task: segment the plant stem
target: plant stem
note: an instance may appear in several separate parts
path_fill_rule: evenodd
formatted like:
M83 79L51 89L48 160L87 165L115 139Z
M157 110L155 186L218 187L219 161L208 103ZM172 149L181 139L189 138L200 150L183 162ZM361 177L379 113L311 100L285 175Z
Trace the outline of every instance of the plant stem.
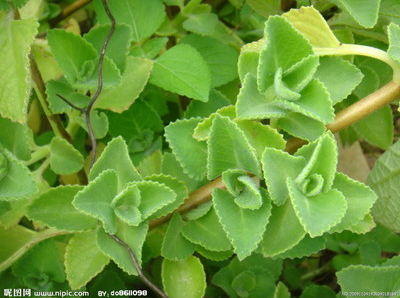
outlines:
M376 111L400 97L400 84L392 81L387 84L376 91L337 113L335 120L333 123L327 125L327 129L334 133L340 131L358 121L370 115ZM293 154L298 148L307 143L306 141L294 137L293 139L289 140L286 147L286 151Z
M29 166L47 157L50 153L49 147L48 145L44 145L46 146L38 147L40 148L33 153L32 152L31 158L27 161L22 161L22 162L25 166Z
M63 20L92 1L93 0L79 0L72 3L64 8L63 9L59 15L50 21L50 25L53 27Z
M391 58L385 51L372 47L363 45L349 44L340 44L340 46L336 48L327 48L313 47L314 53L320 56L333 56L356 55L365 56L377 59L389 65L393 70L393 81L400 83L400 64Z
M190 194L188 198L183 205L182 205L174 212L178 212L182 214L187 212L196 207L210 200L212 192L216 187L221 189L225 188L225 184L223 182L221 177L216 179L201 187ZM149 222L149 227L150 230L155 228L170 220L173 215L173 212L163 217L158 218Z

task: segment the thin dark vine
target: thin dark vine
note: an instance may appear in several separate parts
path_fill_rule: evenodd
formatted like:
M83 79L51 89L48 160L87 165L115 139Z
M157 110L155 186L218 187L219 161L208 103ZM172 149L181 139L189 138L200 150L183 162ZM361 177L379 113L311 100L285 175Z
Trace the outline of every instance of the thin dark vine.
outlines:
M103 89L103 63L109 41L110 41L116 27L116 21L114 17L109 8L106 0L101 0L106 13L111 22L111 27L103 43L99 57L98 68L98 86L96 91L85 108L81 108L77 106L72 103L67 99L60 94L56 94L58 97L74 109L79 111L84 114L88 132L92 148L90 160L89 171L94 164L96 158L97 144L96 138L94 132L91 120L91 112L96 101L101 93ZM169 298L166 294L155 285L146 277L141 269L136 257L131 249L128 244L115 235L110 234L108 235L125 248L128 252L131 260L138 274L144 283L156 293L160 296L164 298Z

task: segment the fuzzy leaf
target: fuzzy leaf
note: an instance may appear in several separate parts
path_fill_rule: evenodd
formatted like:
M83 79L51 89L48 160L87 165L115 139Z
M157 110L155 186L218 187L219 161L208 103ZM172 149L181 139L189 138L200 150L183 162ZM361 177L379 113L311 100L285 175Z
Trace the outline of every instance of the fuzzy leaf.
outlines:
M281 11L281 3L277 0L267 0L263 1L251 0L246 0L247 4L256 12L262 16L267 18L271 15L279 14Z
M257 88L257 84L256 77L249 73L245 77L242 87L240 90L237 100L236 108L236 112L239 119L257 119L272 118L281 117L286 115L286 109L278 107L272 104L272 102L265 97L265 95L260 93Z
M264 40L261 40L243 45L239 56L238 65L239 78L243 83L245 76L249 73L256 78L257 75L257 69L259 58L260 52L263 50Z
M165 52L155 60L152 72L150 79L150 83L169 91L205 102L207 102L210 89L210 72L207 63L197 50L190 46L185 44L180 44L171 48Z
M166 215L175 210L188 198L189 194L185 184L178 180L173 177L164 175L151 175L153 176L148 176L144 179L150 181L159 183L163 185L167 188L173 191L175 195L175 199L172 201L166 204L161 208L153 213L149 218L149 220L158 218Z
M99 219L102 223L106 232L110 234L114 234L117 232L116 217L111 206L112 201L117 194L117 185L118 181L116 172L111 169L104 171L88 184L82 191L78 192L73 201L73 204L75 208L84 213L95 218Z
M76 234L69 240L66 250L64 264L65 264L67 279L72 289L78 289L84 286L99 273L100 273L109 262L109 258L104 255L99 249L96 244L96 234L93 230L89 232Z
M15 198L22 197L27 197L33 194L37 191L37 186L32 173L6 149L2 150L0 148L0 157L3 163L1 168L6 170L3 174L0 183L0 200L11 200Z
M52 188L39 196L30 206L28 210L28 217L32 220L37 221L43 224L60 230L73 231L80 231L92 229L96 227L97 221L91 217L78 211L72 204L75 195L84 187L80 186L60 186L55 188Z
M199 118L192 118L187 120L179 120L168 125L165 129L165 136L176 158L182 166L184 172L190 177L200 180L205 176L207 169L207 146L206 142L196 140L192 137L194 129L202 120Z
M109 129L109 121L107 115L103 112L97 111L99 110L93 110L95 111L91 111L91 121L94 134L96 138L97 139L101 139L105 137L106 136ZM82 128L86 131L88 131L86 122L84 114L81 114L77 119L77 121Z
M348 207L346 213L344 217L338 225L333 228L331 232L339 232L339 233L343 230L348 229L362 220L370 211L372 207L378 198L376 194L367 186L357 181L351 179L345 175L341 173L336 173L335 179L332 188L339 190L345 197Z
M340 285L343 292L355 292L355 291L363 293L365 292L370 293L382 292L389 293L397 293L400 289L400 266L374 267L359 265L353 265L346 268L338 272L337 271L338 284Z
M214 209L211 209L206 215L196 220L189 221L182 229L183 236L191 242L200 245L208 250L215 251L225 251L230 250L231 246L229 240L226 235L219 221Z
M121 84L113 88L103 90L95 104L95 108L108 109L117 112L122 112L130 107L135 101L143 90L148 81L154 63L151 60L134 57L128 57L126 64L126 69L123 75L122 74Z
M272 148L266 148L261 161L263 166L264 178L267 185L269 193L273 202L279 206L285 203L286 199L290 196L286 185L287 178L294 178L298 176L306 164L305 158L292 156L285 152Z
M237 51L220 41L213 38L193 34L185 37L181 40L181 43L188 44L195 48L202 56L209 66L211 74L211 87L215 87L223 85L237 78L237 65L238 55Z
M400 148L400 142L397 142L390 147L387 151L378 158L368 178L368 185L375 191L379 198L374 205L372 212L375 221L392 230L400 233L400 218L398 215L400 212L400 202L397 189L397 186L400 182L400 160L399 156Z
M17 159L24 160L28 160L31 156L30 148L29 144L30 138L30 131L28 127L24 125L19 123L13 122L9 119L3 118L0 117L0 128L1 126L0 135L0 145L14 154Z
M141 199L139 187L135 184L130 184L125 189L118 193L116 197L112 200L111 205L117 217L121 220L128 224L128 225L137 226L143 221L142 216L138 208Z
M101 228L97 232L97 244L102 253L110 258L125 272L131 275L137 275L137 272L133 265L127 249L110 237L110 235ZM142 258L142 249L146 236L148 228L147 222L135 227L131 226L119 221L117 224L117 231L116 236L126 243L131 249L140 266Z
M207 163L208 171L207 175L209 179L213 179L219 176L226 170L231 168L235 168L250 172L257 175L260 175L260 168L254 149L249 144L244 134L237 125L227 117L216 115L216 116L212 123L210 137L208 141L208 159Z
M312 197L306 197L291 178L288 178L287 183L288 188L292 203L297 216L304 229L312 237L320 236L334 226L339 223L346 213L347 205L344 195L336 189L332 189L324 193L318 194Z
M236 254L238 255L238 259L242 260L251 254L257 247L261 240L270 216L271 214L271 205L264 194L262 205L258 210L252 210L241 208L236 204L233 196L226 191L219 189L215 189L213 192L213 199L214 207L222 225L228 236Z
M221 108L227 106L231 103L222 93L215 89L211 89L209 96L209 100L206 102L195 101L191 101L184 115L186 119L197 117L207 117Z
M68 142L66 140L59 137L54 137L50 143L50 166L53 171L57 174L66 175L75 173L80 170L83 166L83 158L79 151L76 149Z
M400 62L400 26L394 23L391 23L388 27L387 31L388 29L389 44L388 53L392 59L397 60L395 61Z
M118 69L122 72L125 70L125 66L128 52L128 49L130 45L130 37L132 33L130 27L124 25L118 24L115 29L111 38L107 46L107 49L104 55L109 58L114 62ZM90 43L96 50L99 56L101 51L104 41L110 30L111 26L109 25L104 25L92 29L86 34L84 35L84 39Z
M93 46L81 37L65 30L50 30L47 35L49 45L54 56L65 77L70 84L75 84L93 75L95 68L95 64L87 64L97 59L97 53Z
M274 257L276 257L286 259L301 258L309 256L313 254L315 254L324 249L325 249L326 239L324 236L313 238L312 239L309 235L305 235L305 236L300 242L290 249Z
M284 130L294 136L303 139L310 141L314 141L326 131L326 128L323 122L314 119L299 113L293 112L289 112L285 117L278 119L278 125Z
M75 105L81 108L85 108L90 100L88 97L82 94L75 92L74 88L63 78L56 81L51 79L46 85L46 89L47 99L49 103L49 106L53 113L59 114L64 113L71 110L71 107L58 97L57 94L61 95Z
M206 285L206 277L203 266L200 260L193 256L191 256L186 259L179 261L173 261L165 259L162 264L162 280L165 292L170 298L200 298L204 296Z
M335 36L329 27L322 15L315 8L311 6L312 7L302 7L299 9L292 9L288 12L282 15L284 17L299 31L305 36L313 47L321 47L332 48L339 47L340 43Z
M282 206L274 206L271 211L271 216L262 241L260 245L264 256L267 257L272 257L281 254L295 246L303 239L306 234L295 213L290 200L287 200Z
M89 175L89 180L93 180L97 177L104 171L108 169L113 169L117 175L118 181L118 191L122 190L129 182L141 180L142 178L133 165L129 156L127 145L121 137L118 137L113 139L109 142L104 150L91 169Z
M5 118L8 118L15 122L25 123L29 97L31 88L30 80L29 59L30 48L37 31L39 24L36 20L32 19L20 20L13 20L13 12L9 13L0 11L0 31L4 33L0 35L0 55L2 58L2 62L0 65L0 81L4 82L0 88L0 115Z
M336 0L332 1L345 11L350 14L355 21L362 26L367 28L371 28L377 23L380 4L381 0Z
M128 1L124 1L110 2L109 5L110 10L114 16L117 24L125 24L130 26L132 30L132 37L134 41L139 41L151 36L162 24L166 16L164 5L161 0L150 0L146 1L136 0L130 0ZM95 0L94 5L98 20L101 25L110 24L110 20L108 17L100 0Z
M320 57L320 64L315 75L316 78L323 83L329 92L332 104L336 104L346 98L361 82L364 76L362 72L350 62L340 58L336 57ZM337 69L340 69L340 76L339 76L333 72Z
M260 92L264 93L273 83L276 71L281 67L283 72L287 70L293 65L300 61L304 58L313 53L312 48L305 38L284 18L279 16L273 16L268 19L265 26L265 46L260 55L258 69L258 85Z
M169 223L163 242L162 246L161 251L162 256L167 259L176 261L185 259L191 255L192 255L195 250L195 245L182 236L181 231L184 223L179 213L175 213Z

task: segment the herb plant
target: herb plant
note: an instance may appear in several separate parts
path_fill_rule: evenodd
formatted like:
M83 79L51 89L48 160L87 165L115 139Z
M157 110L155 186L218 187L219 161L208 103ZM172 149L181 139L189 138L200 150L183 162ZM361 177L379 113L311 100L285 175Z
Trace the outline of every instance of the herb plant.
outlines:
M136 289L135 295L169 297L239 297L288 298L334 297L369 296L373 293L400 298L400 199L399 195L400 149L394 124L398 116L396 99L400 96L400 6L396 0L223 0L213 1L191 0L76 0L0 0L0 168L0 287L6 294L9 289L32 289L36 291L87 290L94 296L100 291ZM338 141L346 146L359 140L379 157L364 184L338 170Z

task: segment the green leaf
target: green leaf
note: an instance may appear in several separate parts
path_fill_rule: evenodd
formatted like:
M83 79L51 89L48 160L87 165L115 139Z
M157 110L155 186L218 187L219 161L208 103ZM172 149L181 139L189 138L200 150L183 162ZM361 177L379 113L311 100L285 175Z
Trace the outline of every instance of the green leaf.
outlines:
M168 187L163 184L157 182L151 181L142 181L140 182L135 182L135 184L138 188L140 193L140 203L138 207L144 221L156 212L162 208L174 202L177 196L175 192Z
M84 286L93 278L102 271L109 262L109 258L104 255L99 249L96 244L96 232L92 231L90 232L75 234L69 241L66 250L64 264L68 282L72 289L79 289Z
M83 158L79 151L76 149L68 142L66 140L59 137L55 137L51 140L50 147L50 167L56 174L67 175L74 173L82 169L83 165Z
M183 236L191 242L200 245L208 250L215 251L225 251L230 250L231 246L229 240L226 235L220 223L214 209L211 209L206 215L196 220L189 221L182 229Z
M161 252L162 256L167 259L177 261L185 259L191 255L192 255L195 250L195 245L182 236L181 231L184 225L184 223L179 213L174 213L174 214L168 225L168 226L163 242Z
M274 298L291 298L291 296L289 290L284 283L280 282L279 281L275 289Z
M256 156L255 151L249 144L244 134L237 125L227 117L221 116L217 114L212 123L210 135L208 142L208 158L207 165L208 171L207 176L209 179L213 179L221 175L226 169L235 168L250 172L257 175L260 175L260 166Z
M206 285L206 277L203 266L199 259L193 256L191 256L186 259L179 261L164 260L162 266L162 278L164 289L167 295L172 298L200 298L204 296Z
M154 64L150 79L150 83L169 91L195 99L200 101L207 102L210 89L210 72L207 63L197 50L186 44L181 44L173 47L166 51L154 61Z
M300 113L293 112L289 112L285 117L278 119L278 125L284 130L294 136L303 139L310 141L314 141L326 131L326 128L323 122L314 119L304 115Z
M164 175L151 175L153 176L148 176L144 179L150 181L159 183L163 185L168 189L173 191L175 195L175 199L166 204L161 208L152 214L148 219L155 219L168 214L175 210L188 198L189 194L187 189L184 183L180 181L173 177Z
M268 125L264 125L257 121L238 120L237 123L240 129L245 133L246 137L250 144L256 151L258 160L259 158L260 160L265 149L265 148L269 147L284 150L286 142L281 134L277 132L277 130L273 128Z
M114 62L118 69L122 72L125 70L125 66L128 52L128 49L130 45L130 37L132 33L130 27L124 25L118 24L115 29L107 46L107 49L104 55L109 58ZM84 35L84 39L90 43L96 50L99 56L100 55L103 44L106 38L110 31L111 25L106 25L94 28Z
M238 52L231 47L216 39L208 37L193 34L185 36L180 42L191 46L198 50L201 55L207 63L209 67L211 75L211 87L215 87L223 85L237 78L237 68Z
M398 199L398 195L397 186L400 182L400 164L399 162L400 142L397 142L390 147L387 151L378 158L368 178L368 185L375 191L379 198L374 205L372 212L375 221L396 232L400 232L400 219L398 215L400 211L400 202Z
M32 173L6 149L2 150L0 148L0 155L3 159L3 163L2 170L6 167L7 171L5 176L0 180L0 200L8 199L9 200L20 197L27 197L33 195L37 190L37 186Z
M249 73L245 76L243 84L241 88L237 99L236 110L237 115L239 119L257 119L272 118L281 117L286 115L285 109L273 105L271 101L266 98L265 95L260 93L257 88L257 82L256 77Z
M380 292L395 293L400 290L400 266L376 267L372 267L360 265L355 266L350 266L342 270L337 273L338 282L343 292L365 292L372 293Z
M287 251L299 243L303 239L306 234L295 213L290 200L287 200L282 206L273 206L270 219L265 231L263 239L260 245L264 256L267 257L271 257L278 255Z
M109 113L110 129L110 133L113 137L122 136L125 140L129 141L133 139L136 140L143 140L149 131L157 132L161 132L163 128L163 124L161 118L150 104L146 101L140 98L131 105L129 109L121 114Z
M213 13L210 13L206 12L208 13L203 13L193 14L189 16L187 20L185 20L182 24L183 28L188 31L204 36L212 36L216 30L219 20L217 15Z
M263 168L265 182L267 184L269 193L273 202L279 206L284 204L287 198L289 198L289 193L286 184L287 178L294 178L298 176L306 165L306 162L304 158L300 156L292 156L285 152L272 148L266 148L264 152L261 160Z
M324 236L313 238L312 239L309 235L305 235L305 236L300 242L290 249L273 257L277 257L285 259L301 258L309 256L313 254L315 254L324 249L325 249L326 238Z
M0 39L0 55L2 58L2 62L0 66L0 81L5 83L1 84L0 91L0 115L5 118L8 118L15 122L25 123L29 97L31 88L30 80L29 59L30 48L36 34L39 24L35 19L17 20L13 20L13 12L8 13L0 11L0 31L8 34L1 34Z
M14 200L10 201L0 201L1 202L6 205L10 206L11 210L8 211L0 215L0 226L1 226L6 229L10 229L11 227L16 226L25 215L26 215L28 207L31 203L30 199L21 198L21 199Z
M92 229L96 227L97 221L91 217L82 213L75 209L72 203L75 196L83 187L81 186L58 186L60 187L52 188L39 196L30 206L28 210L28 217L32 220L37 221L43 224L60 230L73 231L80 231Z
M390 106L385 106L372 114L368 116L353 124L352 128L353 127L359 135L369 143L382 149L386 150L392 145L393 141L394 134L393 119L393 115Z
M366 28L371 28L377 23L380 4L380 0L337 0L333 1L336 4L342 9L351 15L351 16L357 23Z
M118 191L117 186L118 181L116 172L113 169L109 169L104 171L88 184L84 189L77 193L73 202L75 208L84 213L100 220L103 224L105 231L110 234L115 234L117 231L117 224L116 217L112 208L111 203Z
M209 100L206 102L195 101L191 101L186 111L185 112L184 117L188 119L196 117L207 117L221 108L227 106L231 103L221 92L215 89L211 89L209 96Z
M346 98L361 82L364 76L362 72L356 67L351 63L343 59L336 57L320 57L320 64L315 75L315 77L321 81L325 86L329 92L332 104L336 104ZM334 73L336 69L340 69L340 76Z
M108 109L120 113L129 108L135 101L143 90L148 81L154 63L151 60L134 57L128 57L126 64L126 69L123 75L122 74L121 84L113 88L103 90L95 103L95 108Z
M101 139L105 137L108 131L109 125L109 123L107 115L103 112L97 111L99 110L95 110L90 112L90 117L94 134L96 138L97 139ZM86 131L88 131L87 126L86 119L84 114L82 114L76 119L80 126Z
M104 150L101 155L91 169L89 176L89 180L93 180L97 177L104 171L110 169L114 170L117 176L118 180L118 191L122 190L129 182L141 180L142 178L133 165L130 159L126 143L124 141L121 137L118 137L113 139L109 142Z
M216 252L218 251L212 251L208 250L201 246L197 246L195 251L204 257L210 260L219 262L222 261L226 260L232 257L233 253L233 251L232 250L226 251Z
M351 179L345 175L341 173L336 173L335 179L332 187L340 191L344 195L347 202L348 207L345 216L337 226L333 227L332 231L339 232L343 230L348 229L352 226L363 219L370 211L377 199L377 195L367 186L357 181Z
M97 244L102 253L110 258L125 272L131 275L136 275L138 274L132 263L132 261L127 249L115 240L106 232L100 228L97 232ZM146 236L148 228L147 223L143 223L136 227L131 226L119 221L117 223L117 231L116 236L128 245L131 249L140 267L142 258L142 249Z
M62 96L75 105L81 108L85 108L90 100L88 97L82 94L75 92L74 88L63 78L57 81L51 80L46 84L46 89L47 99L49 103L49 106L52 112L58 114L64 113L71 110L71 107L60 98L57 95L57 94Z
M81 37L65 30L50 30L47 35L49 45L54 56L65 77L70 84L75 84L93 75L95 68L94 62L97 58L98 54L91 44ZM92 61L92 65L88 63Z
M345 198L342 193L335 189L332 189L324 193L321 193L309 198L303 194L295 183L291 178L288 177L287 184L292 203L297 216L304 229L312 237L320 236L334 226L339 223L346 213L347 205Z
M256 276L252 271L248 270L240 273L233 279L232 283L232 287L239 296L240 297L247 297L249 296L251 291L256 287Z
M257 247L261 240L270 216L271 214L271 205L264 193L262 205L258 210L252 210L241 208L236 204L233 196L224 190L216 189L213 192L213 199L214 207L222 225L228 236L236 254L237 254L239 260L242 260L251 254Z
M246 44L241 47L241 51L239 56L238 65L238 69L239 77L242 83L244 81L245 77L248 73L255 77L257 76L257 70L260 53L262 51L264 44L264 40L261 40Z
M302 7L299 9L292 9L288 12L281 15L286 18L294 27L304 35L313 47L335 48L340 46L340 43L332 32L324 18L317 9L311 6L312 7Z
M260 55L258 69L258 85L260 92L264 93L273 83L276 71L281 67L283 72L287 70L293 65L299 62L304 58L313 53L312 48L305 38L284 18L279 16L273 16L268 19L265 26L265 46Z
M137 226L143 221L142 216L138 208L140 203L141 195L139 188L134 184L130 184L125 189L118 193L116 197L112 200L111 205L117 217L128 225Z
M161 25L166 17L165 9L161 0L151 0L147 1L135 0L111 2L109 4L110 10L114 16L117 24L125 24L130 26L132 30L132 37L134 41L140 41L151 36ZM102 25L111 23L108 17L100 0L96 0L94 4L98 21Z
M271 15L280 14L281 10L281 4L279 0L268 0L264 1L250 0L246 0L246 3L256 12L262 16L267 18Z
M165 136L176 158L182 166L184 173L193 178L200 180L205 176L207 169L207 146L206 142L197 140L192 137L195 127L203 120L200 118L193 118L189 119L178 120L175 122L168 125L165 129Z
M328 298L335 298L337 297L335 292L329 287L324 285L310 285L304 289L300 298L317 298L321 297Z
M56 282L61 283L65 281L65 274L60 253L57 247L56 243L53 239L49 239L40 243L31 249L18 260L13 267L13 274L23 279L26 285L31 288L38 289L43 286L43 282L47 286L50 282Z
M0 131L0 145L11 152L17 158L21 160L28 160L31 156L30 143L30 131L28 127L24 125L19 123L13 122L9 119L3 118L0 117L0 127L2 128Z

